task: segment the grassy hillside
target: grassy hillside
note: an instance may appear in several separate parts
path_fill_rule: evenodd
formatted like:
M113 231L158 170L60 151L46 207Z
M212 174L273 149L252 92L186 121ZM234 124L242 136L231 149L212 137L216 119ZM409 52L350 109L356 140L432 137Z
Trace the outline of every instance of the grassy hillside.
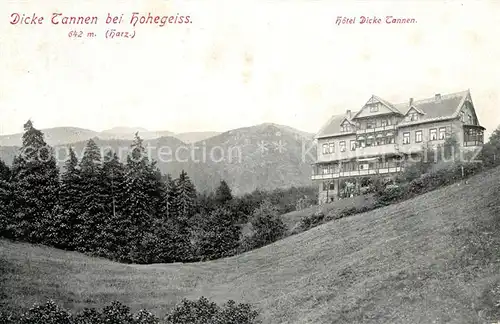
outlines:
M495 306L500 300L500 167L469 179L468 184L450 186L401 203L329 223L263 248L231 258L200 264L149 265L145 266L125 265L42 247L0 241L0 278L1 300L10 305L28 306L34 301L52 297L68 307L77 308L87 305L95 306L116 299L129 304L135 309L145 307L161 314L180 298L204 295L221 302L230 299L255 303L262 309L267 323L412 323L489 323L500 319L500 307Z
M334 203L331 203L313 206L301 210L293 211L289 213L282 215L282 219L289 229L292 229L299 224L302 218L313 214L319 210L321 210L325 215L329 213L337 213L342 211L348 208L354 207L358 208L365 207L369 207L374 206L375 200L372 194L357 196L335 201Z

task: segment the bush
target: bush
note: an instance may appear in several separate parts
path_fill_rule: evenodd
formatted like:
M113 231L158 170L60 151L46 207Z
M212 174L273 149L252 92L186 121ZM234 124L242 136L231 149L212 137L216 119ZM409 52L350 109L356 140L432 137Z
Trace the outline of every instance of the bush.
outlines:
M286 233L286 226L283 222L278 212L277 208L268 201L264 201L253 213L250 221L252 228L252 234L246 237L244 242L242 242L242 246L244 246L245 251L251 249L259 248L268 244L270 244L282 238Z
M323 223L325 219L325 217L324 213L320 210L319 210L314 213L308 216L303 217L300 222L300 226L299 224L301 230L304 231L317 226Z
M408 189L406 185L388 185L383 191L377 192L375 196L376 200L375 207L381 207L389 205L401 200L402 200L406 197L408 193Z
M248 304L237 304L231 300L221 307L205 298L206 297L202 297L196 301L192 301L185 299L178 305L174 309L171 314L167 315L166 322L168 324L257 324L261 322L258 318L259 313Z
M481 171L484 167L479 163L457 163L445 166L444 166L434 171L423 174L419 177L401 184L399 186L389 185L382 191L376 192L375 196L376 200L376 204L378 207L385 206L426 193L439 188L445 186L455 183L461 179L465 179Z
M319 210L313 214L302 218L299 224L299 230L296 232L301 232L315 227L330 221L339 219L353 215L363 213L374 209L375 208L374 204L369 206L356 207L354 206L345 208L340 211L332 211L325 215L323 211Z
M86 308L76 315L75 316L75 324L88 324L101 323L101 314L96 309L90 308Z
M221 306L202 297L198 300L192 301L185 299L180 303L166 316L165 321L161 321L155 316L148 311L140 310L135 316L130 312L130 308L116 301L109 305L104 307L101 312L92 308L87 308L74 315L68 311L60 307L50 300L42 305L36 305L17 318L14 314L0 313L0 324L158 324L162 323L171 324L257 324L261 323L258 311L249 304L242 303L238 304L232 300Z
M30 309L25 313L21 316L18 322L20 324L73 324L72 314L65 310L61 308L53 301L49 299L45 304L41 305L36 305Z

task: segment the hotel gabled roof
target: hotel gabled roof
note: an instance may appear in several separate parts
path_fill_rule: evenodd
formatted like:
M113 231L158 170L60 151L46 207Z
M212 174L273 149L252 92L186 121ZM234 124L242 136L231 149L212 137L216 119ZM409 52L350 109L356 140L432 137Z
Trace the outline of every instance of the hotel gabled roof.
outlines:
M416 110L422 113L418 121L407 122L402 120L397 126L411 125L434 121L450 119L458 117L460 110L467 98L470 98L470 93L469 89L464 91L441 95L438 100L435 96L428 98L413 101L411 105L416 108ZM316 135L316 138L320 138L334 136L342 135L346 133L341 133L341 123L346 117L351 121L360 111L350 113L350 118L346 113L332 116L328 122L324 125ZM395 113L406 114L410 107L410 102L394 104L375 96L373 96L385 105L389 105Z

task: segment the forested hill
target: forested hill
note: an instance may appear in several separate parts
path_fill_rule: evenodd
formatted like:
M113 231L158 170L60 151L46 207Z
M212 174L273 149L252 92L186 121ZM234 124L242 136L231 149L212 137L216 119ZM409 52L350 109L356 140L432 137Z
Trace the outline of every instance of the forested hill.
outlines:
M159 169L164 173L169 173L176 177L183 169L188 173L199 191L215 190L221 180L225 180L232 189L234 194L242 194L258 189L268 190L294 186L313 185L310 179L311 171L311 164L316 160L316 148L313 142L313 135L286 126L274 124L263 124L255 126L231 130L194 143L185 143L173 136L167 136L151 139L145 139L144 144L152 158L157 160ZM125 139L103 139L97 135L95 142L102 149L112 148L124 161L133 141ZM66 144L59 144L54 146L58 164L62 166L67 156L68 146L72 146L78 158L82 157L87 140ZM0 158L8 164L10 164L19 148L11 146L0 146ZM89 133L88 136L97 134Z

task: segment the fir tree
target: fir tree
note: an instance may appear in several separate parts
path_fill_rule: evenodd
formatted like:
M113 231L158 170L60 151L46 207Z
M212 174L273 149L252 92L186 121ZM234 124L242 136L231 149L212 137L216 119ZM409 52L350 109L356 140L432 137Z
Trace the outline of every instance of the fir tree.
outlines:
M80 214L78 215L75 236L75 244L80 252L92 252L101 256L99 237L101 235L102 227L106 217L110 217L106 213L106 193L104 187L104 175L102 165L100 150L96 143L92 139L87 142L83 156L80 162L81 185Z
M0 180L9 181L10 181L11 175L11 170L10 170L9 166L6 165L4 161L0 160Z
M194 186L186 172L182 170L178 179L176 179L175 186L175 199L174 206L177 217L182 218L189 219L194 213L195 208L196 190Z
M232 200L233 198L231 190L226 181L222 180L220 183L219 187L216 189L215 196L216 201L219 206L224 206Z
M130 251L129 244L129 229L132 225L132 220L124 213L125 191L124 193L125 175L125 167L116 154L117 153L108 152L103 163L104 179L104 189L106 193L106 199L105 206L107 217L105 222L99 239L101 240L103 248L109 258L120 260L127 261L126 257Z
M44 243L44 238L50 236L50 233L46 233L47 229L47 225L51 223L52 214L58 200L59 180L59 171L57 167L52 148L48 146L45 142L43 133L39 130L35 129L32 122L28 121L24 126L25 133L23 134L21 151L19 155L14 159L12 180L15 213L14 213L12 230L16 238L38 243Z
M8 226L8 222L10 222L12 218L12 207L11 203L13 198L12 195L12 187L10 181L10 168L0 159L0 237L6 237L10 238L13 236L7 230Z
M126 195L126 200L124 203L124 213L131 219L130 238L130 245L132 249L129 256L130 260L135 262L146 263L151 256L146 251L150 250L150 246L151 242L149 238L153 229L150 227L158 216L160 208L160 202L163 193L162 190L161 174L156 166L155 162L150 162L143 144L143 140L136 134L131 147L131 152L127 158L125 183L124 187Z
M177 192L176 188L176 184L169 173L166 175L162 176L162 181L163 185L162 190L162 196L159 208L160 215L165 219L170 219L175 217L175 212L174 207L176 192Z
M54 216L54 220L52 224L52 231L55 235L51 239L51 244L57 247L65 249L75 249L73 237L75 233L75 228L78 216L83 212L81 204L82 195L81 184L81 175L78 166L78 160L73 149L70 147L67 161L65 162L64 171L61 177L61 186L59 200Z

